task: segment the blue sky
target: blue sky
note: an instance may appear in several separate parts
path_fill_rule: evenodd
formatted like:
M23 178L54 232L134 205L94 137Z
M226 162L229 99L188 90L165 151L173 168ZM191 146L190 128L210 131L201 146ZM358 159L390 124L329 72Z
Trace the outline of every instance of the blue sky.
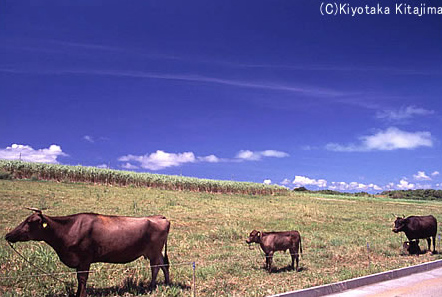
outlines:
M321 1L302 0L232 1L47 1L41 2L5 0L0 5L0 158L77 165L94 166L215 179L273 183L292 187L305 186L310 189L325 189L378 192L390 189L442 188L442 37L442 15L417 15L394 12L395 1L358 1L359 6L378 6L392 8L390 15L356 14L321 15ZM409 2L417 7L442 5L440 1Z

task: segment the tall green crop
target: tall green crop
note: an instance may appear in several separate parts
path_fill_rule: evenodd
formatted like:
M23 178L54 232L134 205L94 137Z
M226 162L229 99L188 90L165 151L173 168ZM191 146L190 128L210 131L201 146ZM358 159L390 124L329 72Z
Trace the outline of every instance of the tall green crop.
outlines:
M274 185L266 185L257 183L245 182L225 181L188 177L135 172L118 170L104 169L93 167L61 165L57 164L31 163L29 162L0 160L0 169L11 174L12 177L18 179L29 179L34 178L42 180L51 180L61 182L81 182L122 186L148 187L172 190L181 190L212 193L222 193L264 195L284 194L288 192L288 188Z

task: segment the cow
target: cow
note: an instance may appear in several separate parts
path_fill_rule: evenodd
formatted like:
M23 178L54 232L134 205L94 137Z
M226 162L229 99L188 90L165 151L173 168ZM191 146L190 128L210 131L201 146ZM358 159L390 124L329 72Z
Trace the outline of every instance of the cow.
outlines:
M422 252L419 246L417 241L405 241L403 244L403 249L406 253L407 251L409 255L418 255L422 253Z
M63 263L71 268L75 268L77 272L78 287L76 297L86 297L86 284L91 263L99 262L112 263L127 263L135 260L141 256L150 260L152 276L149 288L154 289L156 285L156 278L160 267L164 274L166 284L169 284L169 262L167 254L167 239L171 223L162 215L139 217L114 216L91 213L82 213L65 216L46 216L40 209L31 208L29 209L35 211L13 230L5 235L5 239L11 243L27 241L44 241L53 248ZM165 246L165 252L163 258L162 251Z
M290 268L298 272L299 256L299 249L302 254L301 237L299 231L272 232L261 232L254 229L246 240L247 244L255 243L259 243L266 256L266 263L265 267L271 274L271 270L273 255L275 251L284 251L289 250L291 255L292 262ZM293 266L296 259L296 268Z
M400 232L404 232L409 241L416 240L417 244L419 244L419 239L427 239L428 246L428 250L431 250L431 236L433 240L433 253L436 253L435 246L435 239L437 231L437 221L435 217L431 215L427 216L410 216L406 218L402 217L397 217L394 223L395 225L392 231L396 233Z

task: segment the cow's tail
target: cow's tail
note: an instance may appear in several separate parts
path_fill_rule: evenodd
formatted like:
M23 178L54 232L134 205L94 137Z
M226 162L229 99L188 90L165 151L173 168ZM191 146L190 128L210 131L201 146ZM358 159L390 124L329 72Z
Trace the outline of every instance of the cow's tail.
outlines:
M303 253L302 246L302 241L300 236L299 240L300 248L300 253L302 254Z
M165 248L163 260L164 264L165 265L169 266L170 262L169 264L169 261L167 253L167 237L165 243Z

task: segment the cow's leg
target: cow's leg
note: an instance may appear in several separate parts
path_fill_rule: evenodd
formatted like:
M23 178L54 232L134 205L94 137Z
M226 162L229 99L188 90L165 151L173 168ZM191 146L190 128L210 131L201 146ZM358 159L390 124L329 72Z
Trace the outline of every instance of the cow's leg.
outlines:
M268 270L269 264L269 253L265 253L265 258L266 262L265 265L265 269Z
M292 258L291 269L298 271L299 259L299 255L297 249L299 248L292 248L291 250L290 248L291 260ZM294 265L295 263L296 260L296 266Z
M428 237L427 240L428 247L428 251L431 251L431 237Z
M433 254L436 254L435 244L436 242L435 243L436 236L434 236L432 237L433 243Z
M162 254L159 258L158 256L152 257L150 258L150 262L152 278L150 283L149 288L151 290L155 289L156 285L156 279L161 266L163 263L163 259Z
M291 265L290 267L293 271L294 267L295 255L296 255L295 250L294 248L290 248L289 251L290 251L291 259Z
M271 267L272 269L271 265L272 267L273 253L275 252L271 251L273 252L269 252L268 257L268 272L271 273Z
M167 255L165 257L161 259L163 267L162 265L161 268L164 274L165 279L165 283L166 285L170 284L169 267L169 263Z
M86 263L88 264L81 265L76 269L77 271L78 288L77 290L76 297L86 297L86 285L88 277L90 267L90 263Z

